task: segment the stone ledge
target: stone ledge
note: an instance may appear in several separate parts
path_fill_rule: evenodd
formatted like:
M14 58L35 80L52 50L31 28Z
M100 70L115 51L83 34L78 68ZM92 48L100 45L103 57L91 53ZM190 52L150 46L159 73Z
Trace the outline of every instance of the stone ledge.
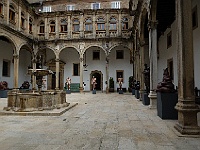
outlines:
M59 109L49 110L38 111L28 112L22 112L6 111L4 110L0 111L0 116L59 116L63 114L70 109L76 106L77 105L79 104L77 103L69 103L71 104L67 107L64 107Z

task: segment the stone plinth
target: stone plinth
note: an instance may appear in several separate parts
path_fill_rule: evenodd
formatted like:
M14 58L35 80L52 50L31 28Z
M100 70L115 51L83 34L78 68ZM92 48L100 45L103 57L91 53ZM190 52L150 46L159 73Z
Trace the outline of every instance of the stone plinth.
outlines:
M50 91L35 92L20 93L19 91L10 91L8 94L8 104L6 108L3 109L8 110L10 110L11 109L15 111L27 111L46 110L51 110L55 108L59 108L63 107L68 106L68 103L66 101L66 92L62 91L53 91L48 90Z

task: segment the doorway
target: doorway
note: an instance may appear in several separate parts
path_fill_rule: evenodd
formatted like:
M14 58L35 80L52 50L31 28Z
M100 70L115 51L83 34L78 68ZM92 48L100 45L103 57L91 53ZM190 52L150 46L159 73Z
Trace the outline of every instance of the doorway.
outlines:
M91 82L93 75L96 79L96 84L97 82L96 86L96 90L99 91L103 91L103 76L101 72L101 71L94 70L96 71L92 71L90 75L90 80ZM92 90L92 86L90 83L90 90Z

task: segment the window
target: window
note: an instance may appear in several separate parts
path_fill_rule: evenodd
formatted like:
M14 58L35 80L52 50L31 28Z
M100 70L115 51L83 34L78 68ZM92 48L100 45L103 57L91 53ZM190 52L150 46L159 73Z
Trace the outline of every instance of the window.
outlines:
M127 30L128 28L128 19L126 17L122 19L122 30Z
M3 65L2 72L2 76L4 76L9 77L10 75L10 61L8 60L3 60Z
M93 53L93 60L100 60L100 51L98 50L94 50Z
M61 22L61 32L67 32L67 23L66 19L62 19Z
M174 77L173 64L173 59L171 58L172 59L168 59L167 62L168 71L171 78L173 81Z
M105 30L105 22L103 18L99 18L97 21L97 30Z
M24 29L25 29L25 16L23 12L21 12L21 28Z
M91 9L100 9L100 3L92 3L91 5Z
M197 6L195 6L192 11L192 24L193 30L197 28L198 26L198 19Z
M15 11L13 6L11 5L10 4L9 11L9 20L10 22L15 24Z
M172 32L170 31L167 35L167 48L171 47L172 45Z
M116 50L116 59L124 59L124 51L122 50Z
M0 3L0 15L3 15L3 5L4 4Z
M75 10L75 6L73 5L67 5L66 8L67 11L70 11Z
M73 22L73 31L75 32L79 32L80 25L79 24L79 20L78 19L74 19Z
M50 33L55 33L55 21L51 21L50 24Z
M39 33L43 33L42 34L44 33L44 29L45 25L44 22L41 22L40 24L40 28Z
M93 29L92 22L91 18L87 18L85 22L85 31L92 31Z
M111 8L114 9L120 9L120 2L118 1L114 1L116 2L111 2Z
M43 12L51 12L51 6L43 6Z
M115 18L113 16L110 20L110 23L109 30L117 30L117 23L116 25L117 22Z
M124 80L123 78L124 74L123 76L124 72L123 70L116 70L116 80L118 83L118 78L122 78L122 83Z
M80 76L80 64L78 63L74 63L73 66L73 75L76 76Z
M31 18L29 18L29 33L32 34L33 21L33 19Z

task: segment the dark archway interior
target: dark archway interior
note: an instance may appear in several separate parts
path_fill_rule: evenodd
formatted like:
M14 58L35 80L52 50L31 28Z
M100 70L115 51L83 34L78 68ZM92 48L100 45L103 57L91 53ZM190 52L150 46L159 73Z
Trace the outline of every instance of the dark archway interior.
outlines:
M157 13L156 17L158 22L157 30L158 36L158 38L163 34L168 27L170 27L170 25L174 22L175 18L175 0L158 0L157 5Z
M148 24L148 15L146 14L145 18L144 31L144 36L145 40L147 38L149 38Z
M0 40L8 43L12 43L8 40L10 39L5 38L7 37L1 36L0 35Z
M95 73L91 76L94 76L96 79L96 84L97 82L96 86L96 90L101 90L101 74L99 73Z

